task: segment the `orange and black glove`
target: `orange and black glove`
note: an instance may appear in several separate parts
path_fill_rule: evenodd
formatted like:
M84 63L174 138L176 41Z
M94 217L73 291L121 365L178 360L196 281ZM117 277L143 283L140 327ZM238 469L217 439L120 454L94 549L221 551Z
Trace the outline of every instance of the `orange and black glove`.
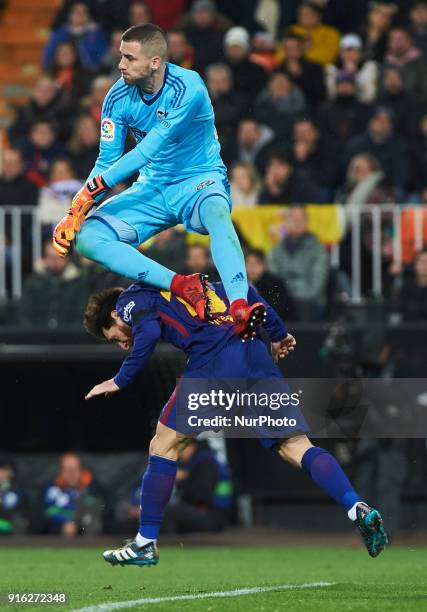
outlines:
M87 214L91 209L95 202L95 197L107 191L109 187L100 175L89 180L77 193L72 200L71 207L67 213L60 221L55 228L53 234L53 245L57 253L61 256L65 257L68 253L72 241L84 222Z

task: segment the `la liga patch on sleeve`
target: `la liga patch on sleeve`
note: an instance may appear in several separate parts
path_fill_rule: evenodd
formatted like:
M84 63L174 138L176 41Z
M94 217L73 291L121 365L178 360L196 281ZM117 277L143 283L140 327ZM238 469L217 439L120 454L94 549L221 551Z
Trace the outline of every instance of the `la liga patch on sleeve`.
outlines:
M110 119L108 118L104 118L101 122L101 140L106 141L110 141L114 140L115 130L115 126L114 122Z

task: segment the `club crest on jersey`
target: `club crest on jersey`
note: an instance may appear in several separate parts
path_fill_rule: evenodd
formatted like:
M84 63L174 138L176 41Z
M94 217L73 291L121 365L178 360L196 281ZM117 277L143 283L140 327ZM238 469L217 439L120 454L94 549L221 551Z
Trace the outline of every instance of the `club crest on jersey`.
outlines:
M132 300L124 307L123 312L123 319L125 322L129 322L131 319L131 312L132 310L135 306L136 305L134 301Z
M196 190L201 190L215 183L215 180L211 179L209 179L199 183L196 187Z
M104 118L101 123L101 140L106 141L111 141L114 139L115 131L115 126L114 122L110 119L108 118Z

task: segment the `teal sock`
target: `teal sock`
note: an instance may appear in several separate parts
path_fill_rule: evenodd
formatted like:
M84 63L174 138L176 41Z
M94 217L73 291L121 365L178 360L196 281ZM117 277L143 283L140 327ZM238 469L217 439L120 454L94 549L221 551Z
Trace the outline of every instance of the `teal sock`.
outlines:
M76 238L76 246L81 255L99 263L108 269L118 274L138 281L145 282L162 289L169 289L175 273L167 268L145 256L131 245L124 242L120 242L115 231L104 223L96 219L88 219L82 227Z
M199 212L200 218L205 228L209 233L211 241L211 248L212 258L221 278L230 303L237 299L247 299L248 285L244 258L240 243L231 219L229 206L223 198L212 195L202 202Z

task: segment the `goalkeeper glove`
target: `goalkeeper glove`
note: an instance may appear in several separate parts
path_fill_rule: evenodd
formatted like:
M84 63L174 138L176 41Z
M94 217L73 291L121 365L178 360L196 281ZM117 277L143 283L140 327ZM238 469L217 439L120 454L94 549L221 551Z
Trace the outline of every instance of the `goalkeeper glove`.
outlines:
M95 197L107 191L109 187L100 175L98 175L90 180L77 192L72 201L71 207L67 213L55 227L53 235L53 245L57 253L63 257L67 255L70 247L71 241L75 238L75 234L79 231L88 213L95 203Z

